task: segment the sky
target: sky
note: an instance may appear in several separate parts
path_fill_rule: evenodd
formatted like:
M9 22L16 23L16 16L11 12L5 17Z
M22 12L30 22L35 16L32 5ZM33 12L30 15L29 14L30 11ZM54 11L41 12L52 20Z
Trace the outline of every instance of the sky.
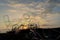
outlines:
M0 0L0 30L6 29L7 31L7 27L6 26L10 23L12 23L10 25L16 24L16 23L20 22L21 24L21 20L25 21L24 20L23 18L28 16L29 17L30 16L34 19L32 19L35 23L39 22L41 26L41 28L53 28L60 27L60 0ZM9 18L9 21L12 21L10 22L5 22L8 21ZM10 30L10 27L9 28Z

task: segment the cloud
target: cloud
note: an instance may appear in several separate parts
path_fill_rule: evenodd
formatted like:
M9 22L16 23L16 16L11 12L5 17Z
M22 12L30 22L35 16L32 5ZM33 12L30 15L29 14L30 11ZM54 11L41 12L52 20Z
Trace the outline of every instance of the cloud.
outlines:
M49 0L49 2L54 3L59 3L60 5L60 0Z
M8 1L10 3L18 3L27 4L28 3L29 4L33 2L44 2L46 0L5 0Z
M58 2L58 0L4 0L3 2L6 2L6 3L1 3L1 6L3 6L3 7L1 7L2 9L0 9L1 10L3 9L5 12L3 14L5 14L5 15L7 14L7 15L12 16L10 18L12 18L12 19L14 18L17 19L19 17L19 18L22 18L23 16L28 15L29 16L35 17L38 22L41 21L40 23L48 25L47 24L52 24L52 25L55 25L55 24L58 25L60 22L59 22L60 18L59 18L60 16L59 16L60 14L58 12L55 13L53 12L54 10L53 9L57 8L59 6L60 7L59 5L60 5L60 3ZM45 23L48 22L48 23ZM8 8L8 9L7 8ZM4 9L5 9L5 10ZM3 12L3 11L2 11ZM41 20L42 20L42 21Z
M8 10L8 12L14 13L18 12L15 10Z
M34 0L32 1L32 0L28 0L28 1L26 1L26 3L24 2L24 0L16 0L16 1L13 0L12 2L14 2L14 3L11 3L7 5L16 9L15 10L17 10L17 13L19 13L19 14L22 13L23 15L38 16L42 17L44 19L45 18L49 19L50 21L53 21L54 20L53 18L57 17L57 16L53 17L56 13L51 12L53 11L54 8L57 7L58 5L54 4L55 2L50 0L47 0L43 2L43 1L42 2L37 2L35 1ZM51 22L51 23L54 23L54 22ZM9 2L11 2L11 0ZM50 15L48 15L49 13ZM51 18L50 20L49 18ZM51 2L53 2L51 3ZM50 1L51 1L51 2ZM30 3L31 2L31 3ZM57 13L58 14L58 13ZM46 20L46 19L45 19ZM56 20L55 20L56 21ZM50 23L50 22L49 23Z
M28 8L36 10L39 10L41 13L40 9L44 9L46 11L42 12L42 16L44 14L51 13L56 6L57 8L57 6L54 1L55 0L51 1L53 0L4 0L7 1L9 7L12 7L16 9L24 8ZM58 4L58 1L57 2ZM51 4L51 2L52 2L52 3Z
M21 4L9 4L7 5L14 8L18 8L25 7L27 5Z

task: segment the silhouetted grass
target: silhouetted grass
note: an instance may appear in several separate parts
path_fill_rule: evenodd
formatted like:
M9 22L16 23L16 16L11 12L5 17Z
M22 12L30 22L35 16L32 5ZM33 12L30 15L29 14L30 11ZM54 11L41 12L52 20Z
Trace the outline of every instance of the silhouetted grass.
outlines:
M26 29L26 30L21 30L18 33L15 33L15 31L10 31L6 33L2 33L2 34L0 34L0 40L40 40L40 39L43 39L43 40L59 40L59 37L58 37L60 35L59 31L60 32L60 28L55 28L53 29L53 28L52 29L40 29L39 27L38 29L35 29L36 31L39 35L36 36L35 38L37 37L38 39L32 39L34 35L33 34L30 34L31 32L30 29ZM48 36L48 37L45 37ZM39 35L41 35L39 36Z

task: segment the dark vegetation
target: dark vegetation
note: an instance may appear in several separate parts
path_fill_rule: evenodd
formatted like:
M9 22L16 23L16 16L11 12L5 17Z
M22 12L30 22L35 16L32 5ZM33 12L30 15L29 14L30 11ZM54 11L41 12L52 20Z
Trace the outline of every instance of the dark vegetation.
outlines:
M60 28L48 29L44 29L38 28L36 29L31 29L33 30L28 29L24 30L20 30L17 34L14 30L12 31L8 31L10 32L0 34L0 40L60 40Z

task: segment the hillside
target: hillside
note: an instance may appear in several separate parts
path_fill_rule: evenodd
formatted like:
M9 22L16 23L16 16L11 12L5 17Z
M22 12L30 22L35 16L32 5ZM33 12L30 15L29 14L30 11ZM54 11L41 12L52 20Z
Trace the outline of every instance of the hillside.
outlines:
M16 33L15 31L8 31L10 32L0 34L0 40L59 40L60 38L59 34L60 36L60 31L59 33L60 29L60 28L48 29L42 29L38 28L36 29L32 29L20 30L20 31Z

